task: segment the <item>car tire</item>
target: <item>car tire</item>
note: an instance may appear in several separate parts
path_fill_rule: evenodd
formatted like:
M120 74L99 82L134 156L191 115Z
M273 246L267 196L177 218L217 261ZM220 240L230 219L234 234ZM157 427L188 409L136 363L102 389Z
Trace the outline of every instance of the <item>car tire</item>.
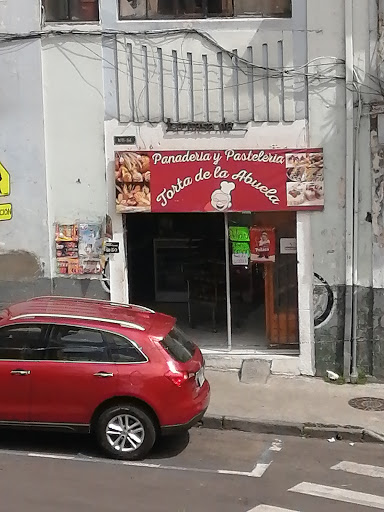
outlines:
M96 425L96 436L99 445L108 456L115 459L124 460L139 460L145 457L152 448L156 440L156 429L154 421L148 413L142 408L136 405L122 404L106 409L100 416Z

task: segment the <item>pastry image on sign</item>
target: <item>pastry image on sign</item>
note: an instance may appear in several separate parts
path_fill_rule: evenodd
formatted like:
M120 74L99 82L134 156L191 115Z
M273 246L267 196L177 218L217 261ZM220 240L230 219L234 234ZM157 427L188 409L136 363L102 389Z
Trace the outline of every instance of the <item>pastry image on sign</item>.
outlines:
M312 206L324 206L324 189L323 182L304 183L292 182L288 182L286 186L287 188L287 207L296 207L301 206L305 207Z
M274 228L257 227L253 227L250 231L251 239L250 245L251 255L251 261L258 263L275 262L276 257L276 253L275 232Z
M133 211L150 211L151 204L150 185L150 158L148 155L134 152L120 152L115 154L115 175L116 197L116 204L117 212L121 213Z
M207 204L205 210L208 211L218 211L222 212L231 209L232 205L232 199L231 195L233 190L235 189L235 184L231 182L222 181L219 189L214 190L211 196L211 202Z

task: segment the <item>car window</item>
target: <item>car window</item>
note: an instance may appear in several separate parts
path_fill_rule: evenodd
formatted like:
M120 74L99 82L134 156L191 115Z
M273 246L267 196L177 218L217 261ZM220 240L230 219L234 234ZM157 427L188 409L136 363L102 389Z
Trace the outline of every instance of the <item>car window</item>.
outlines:
M109 362L108 350L100 331L75 326L57 325L53 327L50 335L46 352L46 359L51 360L79 362Z
M0 329L0 359L7 360L23 360L40 359L43 357L44 349L44 342L47 326L32 324L27 325L16 325L4 327Z
M104 333L108 342L110 352L112 356L112 360L115 362L124 363L131 363L144 362L148 359L125 337L112 333Z
M168 351L173 358L180 362L184 363L190 360L195 352L196 348L195 344L189 340L185 334L178 328L174 327L170 332L161 342L162 346Z

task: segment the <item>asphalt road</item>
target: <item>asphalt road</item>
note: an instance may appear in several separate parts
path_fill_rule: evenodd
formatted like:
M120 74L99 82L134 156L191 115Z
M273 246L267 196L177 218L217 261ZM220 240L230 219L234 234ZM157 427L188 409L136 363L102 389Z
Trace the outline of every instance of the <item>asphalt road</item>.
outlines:
M289 437L282 438L237 432L193 429L190 433L160 441L148 460L141 463L123 463L103 459L89 437L46 433L42 434L0 431L0 512L53 512L128 512L291 512L366 512L370 510L384 510L384 445L356 444L352 446L347 442L330 443L325 440L312 440Z

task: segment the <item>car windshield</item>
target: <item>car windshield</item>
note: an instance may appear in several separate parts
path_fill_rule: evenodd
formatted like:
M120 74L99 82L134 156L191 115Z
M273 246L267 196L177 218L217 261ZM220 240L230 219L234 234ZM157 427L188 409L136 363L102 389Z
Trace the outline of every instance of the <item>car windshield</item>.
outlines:
M184 363L190 360L193 356L195 352L196 348L195 344L187 338L187 337L179 328L175 326L169 333L161 342L162 345L174 359L180 362Z

